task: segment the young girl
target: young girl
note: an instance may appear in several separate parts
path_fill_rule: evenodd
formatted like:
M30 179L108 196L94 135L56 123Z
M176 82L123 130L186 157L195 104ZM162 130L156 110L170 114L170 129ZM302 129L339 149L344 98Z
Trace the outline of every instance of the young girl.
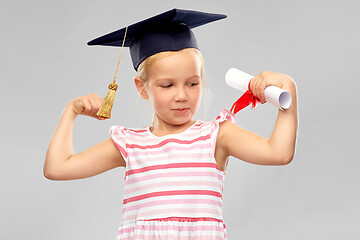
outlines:
M137 89L142 98L149 99L154 111L154 118L151 126L142 128L125 128L121 126L110 127L111 138L80 153L73 154L72 132L75 119L80 114L104 120L96 115L104 99L95 94L91 94L71 100L67 105L49 145L44 166L44 175L50 180L65 180L85 178L96 175L117 167L126 167L123 207L123 222L119 229L117 239L226 239L226 230L222 212L222 201L223 187L228 157L232 156L247 162L262 165L287 165L294 157L297 129L297 105L296 86L292 78L283 74L265 71L252 79L249 86L255 97L264 103L264 90L266 86L273 85L286 90L292 94L292 105L288 110L280 111L271 137L267 139L245 130L235 124L235 115L224 109L214 121L195 120L193 116L197 112L201 99L203 84L204 62L199 50L191 44L183 44L175 50L160 50L145 57L132 55L134 66L138 73L134 80ZM183 43L184 39L175 39ZM154 39L159 40L157 35Z

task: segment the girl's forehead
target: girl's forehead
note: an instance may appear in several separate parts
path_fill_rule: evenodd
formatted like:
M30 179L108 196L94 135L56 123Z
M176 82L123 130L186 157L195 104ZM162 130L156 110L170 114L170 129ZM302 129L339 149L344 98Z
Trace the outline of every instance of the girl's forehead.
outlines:
M195 75L201 75L201 71L202 63L201 58L193 51L180 51L167 56L158 58L153 61L149 68L149 78L159 78L180 77L187 77Z

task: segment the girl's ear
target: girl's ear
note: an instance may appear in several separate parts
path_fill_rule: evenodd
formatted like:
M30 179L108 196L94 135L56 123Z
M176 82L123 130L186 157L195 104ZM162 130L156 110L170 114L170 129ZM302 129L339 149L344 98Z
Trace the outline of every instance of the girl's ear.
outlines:
M139 76L136 76L134 80L136 87L139 93L142 97L142 98L147 99L148 99L148 95L145 88L145 84L141 79Z

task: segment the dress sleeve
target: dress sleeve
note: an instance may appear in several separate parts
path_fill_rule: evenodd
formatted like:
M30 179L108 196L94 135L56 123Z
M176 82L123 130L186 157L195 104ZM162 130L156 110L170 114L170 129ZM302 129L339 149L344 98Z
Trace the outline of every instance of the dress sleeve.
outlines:
M114 143L117 147L122 155L126 163L127 163L127 157L126 138L126 128L119 126L112 126L109 131L109 132Z
M226 120L236 124L236 120L235 115L231 112L225 109L223 109L216 119L212 121L211 128L211 140L212 138L211 145L212 153L215 154L215 150L217 137L218 136L219 128L220 123Z

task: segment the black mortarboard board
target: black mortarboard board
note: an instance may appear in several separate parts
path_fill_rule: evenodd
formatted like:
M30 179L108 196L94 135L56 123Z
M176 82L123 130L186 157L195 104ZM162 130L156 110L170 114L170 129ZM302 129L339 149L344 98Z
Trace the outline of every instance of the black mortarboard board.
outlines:
M176 9L172 9L163 13L128 26L124 46L129 47L134 68L136 71L140 63L148 57L157 53L167 51L177 51L186 48L198 48L195 37L191 29L208 23L214 21L226 18L226 15L201 12L197 11ZM126 28L122 28L122 29L112 32L88 42L88 45L97 45L121 47L123 43Z

